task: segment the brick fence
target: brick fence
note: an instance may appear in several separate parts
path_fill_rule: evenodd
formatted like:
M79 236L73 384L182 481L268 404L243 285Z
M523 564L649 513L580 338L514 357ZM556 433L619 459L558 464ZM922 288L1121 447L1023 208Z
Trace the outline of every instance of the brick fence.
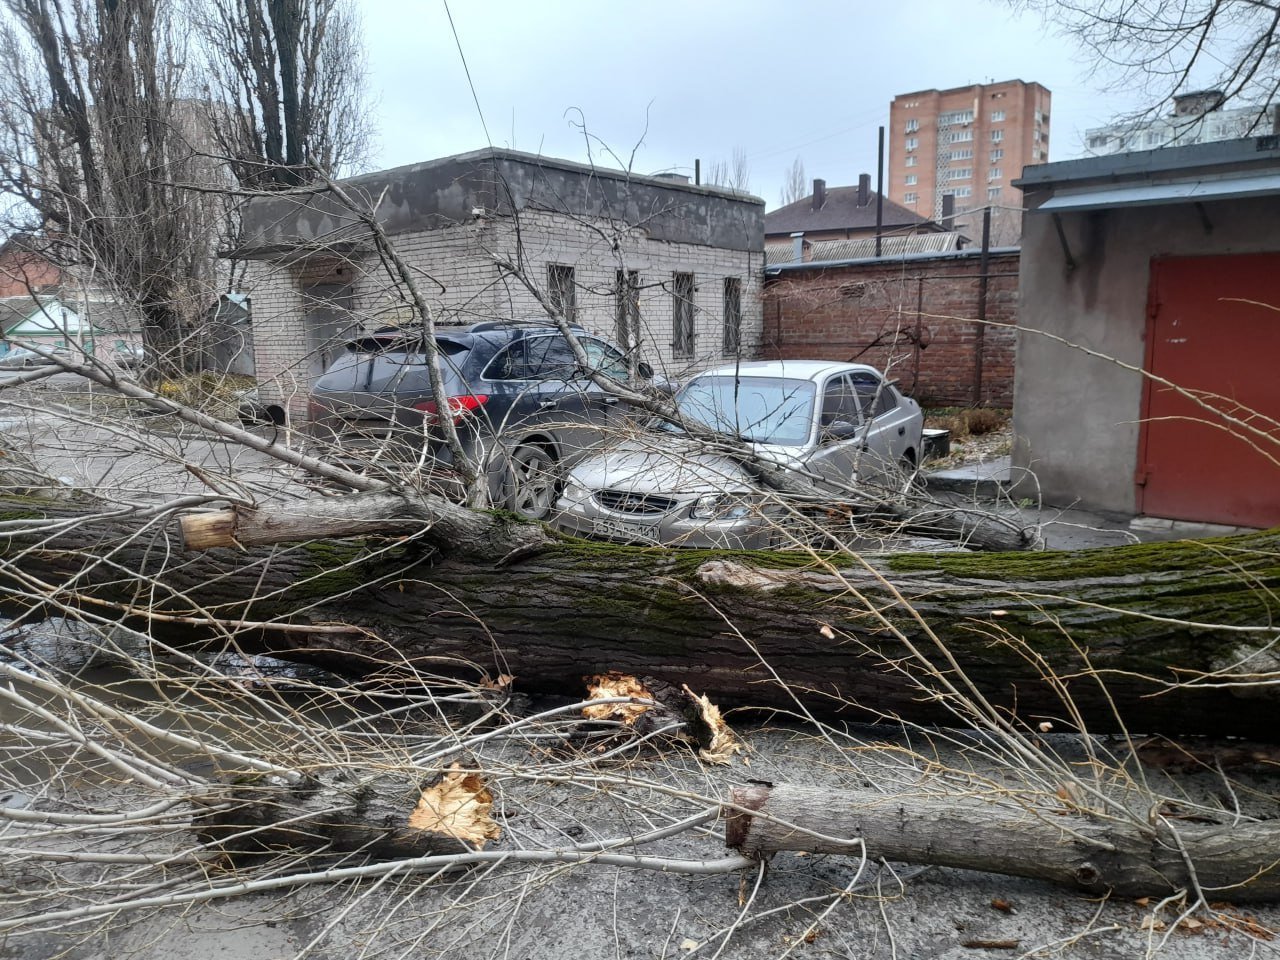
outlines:
M1007 408L1012 406L1019 252L1004 250L990 254L987 269L986 324L978 323L980 294L980 251L967 251L942 255L834 264L807 263L769 269L764 292L764 329L760 355L767 359L836 359L870 364L888 372L905 392L927 405L966 405L976 403Z

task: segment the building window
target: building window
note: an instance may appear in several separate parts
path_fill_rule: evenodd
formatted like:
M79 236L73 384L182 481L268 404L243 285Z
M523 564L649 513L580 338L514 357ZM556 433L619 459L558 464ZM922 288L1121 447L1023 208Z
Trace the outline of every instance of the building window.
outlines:
M973 155L973 148L966 148L950 152L949 157L950 162L972 159Z
M906 121L905 130L906 133L912 133L918 131L919 127L919 123L918 119L910 119Z
M678 272L673 274L673 338L672 345L673 355L677 357L692 357L694 353L695 325L694 300L695 292L695 274Z
M974 119L974 111L970 109L959 111L952 111L940 114L938 120L939 125L946 125L971 123Z
M972 196L972 188L965 186L963 187L957 187L954 192L955 198L966 198Z
M1006 118L1006 112L1003 110L996 110L991 113L991 122L1003 122Z
M1001 142L1004 138L1004 130L993 130L990 134L991 142Z
M903 204L913 204L917 202L918 198L918 194L915 192L909 192L904 194L903 199Z
M576 315L576 293L574 267L557 264L547 264L547 284L549 300L553 308L569 322L574 322Z
M905 185L910 186L917 185L918 181L917 175L907 175L905 178Z
M906 157L905 166L909 167L913 167L917 165L918 161L918 156L913 155Z
M742 320L741 299L741 279L734 277L726 277L723 284L723 350L726 355L737 355L741 345L741 324Z
M973 132L971 128L958 131L954 131L947 134L946 139L946 143L951 143L968 142L973 140Z
M998 168L991 168L988 173L988 180L998 180L1003 178L1002 169L997 167Z
M972 178L973 167L966 167L964 168L956 168L945 171L944 180L963 180Z
M998 148L991 150L990 159L992 163L1002 160L1003 156L1004 156L1003 149Z
M905 141L905 149L909 151L914 150L918 148L918 137L907 137Z
M988 200L993 200L998 198L1001 193L1001 187L998 186L994 187L989 187L987 193Z
M616 341L630 355L639 348L640 326L639 304L640 286L639 271L616 270L615 275L615 311Z

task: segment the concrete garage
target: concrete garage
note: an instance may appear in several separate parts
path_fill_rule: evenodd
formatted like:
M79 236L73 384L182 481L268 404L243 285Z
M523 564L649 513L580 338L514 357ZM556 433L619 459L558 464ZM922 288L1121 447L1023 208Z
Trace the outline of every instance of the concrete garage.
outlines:
M1280 141L1271 136L1027 167L1017 185L1027 198L1020 280L1020 320L1014 394L1016 493L1059 505L1075 504L1115 513L1240 526L1280 526L1280 204Z

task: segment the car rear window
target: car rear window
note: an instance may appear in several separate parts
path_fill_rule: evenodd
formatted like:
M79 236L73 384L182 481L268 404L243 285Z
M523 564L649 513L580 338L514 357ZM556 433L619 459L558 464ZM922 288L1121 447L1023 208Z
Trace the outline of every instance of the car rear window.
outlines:
M419 377L425 378L427 358L420 341L392 340L371 337L350 341L346 347L346 351L334 360L317 384L325 389L362 389L376 383L386 383L404 375L411 370ZM436 337L437 349L448 366L448 359L466 353L469 344L447 337Z

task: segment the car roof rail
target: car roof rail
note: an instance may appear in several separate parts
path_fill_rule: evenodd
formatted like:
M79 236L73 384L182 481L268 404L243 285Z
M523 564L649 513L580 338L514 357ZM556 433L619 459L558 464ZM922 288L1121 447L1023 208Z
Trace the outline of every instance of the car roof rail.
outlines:
M555 329L555 323L549 319L535 319L514 318L508 319L477 322L468 328L470 332L476 333L497 331L514 328L544 328ZM570 330L586 333L586 329L577 323L569 323Z

